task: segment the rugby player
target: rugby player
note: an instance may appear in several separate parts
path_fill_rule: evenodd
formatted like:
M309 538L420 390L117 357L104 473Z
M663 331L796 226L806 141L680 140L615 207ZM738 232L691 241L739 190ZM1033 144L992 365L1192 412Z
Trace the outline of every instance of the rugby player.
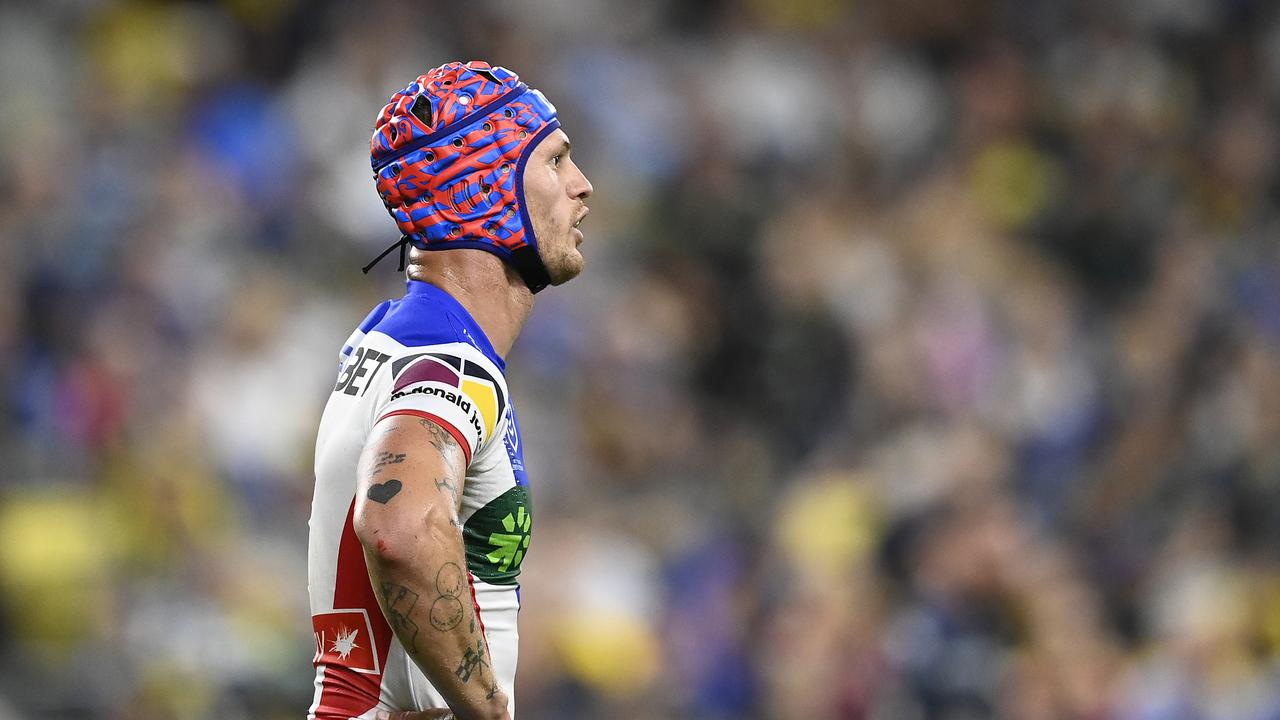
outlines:
M309 594L316 645L314 698L308 716L315 719L513 718L520 566L529 545L532 513L519 424L504 376L504 361L542 288L571 280L583 269L580 229L593 187L573 161L554 106L507 69L474 61L447 64L427 72L392 97L377 118L370 151L376 189L400 230L401 263L408 259L406 294L375 307L340 351L338 376L319 425L309 543Z

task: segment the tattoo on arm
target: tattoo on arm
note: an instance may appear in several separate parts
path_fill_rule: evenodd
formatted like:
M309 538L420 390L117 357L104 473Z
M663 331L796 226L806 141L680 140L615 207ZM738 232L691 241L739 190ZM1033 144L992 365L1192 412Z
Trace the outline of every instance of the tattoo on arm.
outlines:
M437 573L435 585L437 590L441 595L456 596L460 595L465 581L465 577L459 565L453 562L446 562Z
M406 457L406 453L392 453L384 451L379 453L370 472L370 476L376 475L382 471L385 466L403 463Z
M460 475L462 470L461 455L461 449L456 440L445 430L436 423L422 418L417 419L422 427L427 430L431 437L430 441L453 472Z
M386 504L396 495L400 492L403 486L399 479L392 479L385 482L371 485L366 493L367 498L382 504ZM393 453L385 451L380 451L374 460L369 475L370 480L389 466L396 465L403 463L406 457L406 453Z
M450 494L456 507L458 500L458 494L456 484L446 477L447 478L439 478L435 480L436 487L440 490L447 490Z
M464 682L469 682L473 674L487 668L488 664L485 660L485 648L484 639L477 640L475 648L468 647L465 652L461 663L455 671L455 675Z
M440 632L446 632L458 626L462 619L464 610L460 600L456 597L442 596L435 600L430 611L430 620L433 627Z
M464 572L457 564L451 562L443 564L436 577L436 590L440 594L436 602L441 608L454 607L451 603L456 603L457 616L450 616L447 628L436 625L436 606L433 604L433 623L439 630L452 629L460 623L463 615L460 597L465 587L466 577ZM475 640L475 645L466 649L462 660L454 674L464 682L469 682L473 674L489 667L486 658L487 649L484 637ZM495 697L498 691L496 680L490 678L487 699ZM473 637L476 630L476 621L473 615L468 626Z
M431 611L432 626L441 631L446 631L455 628L461 621L464 613L460 597L463 579L461 570L457 564L450 562L442 566L437 574L435 586L439 595L433 604Z
M461 623L464 613L464 608L460 598L463 584L463 574L457 563L449 562L443 565L437 574L435 585L439 595L433 603L430 612L430 622L437 631L445 632L453 629Z
M416 649L416 639L419 628L410 616L420 595L405 587L391 582L381 582L380 587L386 604L387 619L405 646L412 649Z
M367 498L382 504L386 504L396 495L402 490L402 483L397 479L392 479L382 483L373 485L367 490Z

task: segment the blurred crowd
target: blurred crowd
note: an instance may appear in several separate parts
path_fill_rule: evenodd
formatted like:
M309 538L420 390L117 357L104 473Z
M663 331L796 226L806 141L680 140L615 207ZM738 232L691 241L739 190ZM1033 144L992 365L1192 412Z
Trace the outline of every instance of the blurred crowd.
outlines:
M305 560L314 433L344 339L374 303L404 290L391 262L358 272L396 233L371 184L367 144L376 110L419 72L450 60L484 59L514 69L558 105L578 162L595 184L581 279L544 292L510 359L510 383L525 431L537 520L523 576L519 718L959 720L1280 720L1280 8L1265 0L810 0L373 2L57 0L0 7L0 719L302 718L312 693Z

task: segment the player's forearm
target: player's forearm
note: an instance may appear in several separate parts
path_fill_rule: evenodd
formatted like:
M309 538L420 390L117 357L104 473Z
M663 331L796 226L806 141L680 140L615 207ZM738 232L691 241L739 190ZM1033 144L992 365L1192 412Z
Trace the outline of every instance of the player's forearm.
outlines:
M460 720L475 718L506 718L507 698L497 683L486 641L475 610L465 569L465 558L461 536L456 527L438 519L416 537L413 549L404 549L397 556L391 545L384 543L382 552L365 548L370 577L384 613L401 644L445 699Z
M496 682L488 649L472 598L458 511L465 480L465 455L449 433L427 419L399 416L379 422L361 458L354 521L355 531L363 546L372 586L387 620L406 651L426 675L460 720L475 718L507 718L507 698Z

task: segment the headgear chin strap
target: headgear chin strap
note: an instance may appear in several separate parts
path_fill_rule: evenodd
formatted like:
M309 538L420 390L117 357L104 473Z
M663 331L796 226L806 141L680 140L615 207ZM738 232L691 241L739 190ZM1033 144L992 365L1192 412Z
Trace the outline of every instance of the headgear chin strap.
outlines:
M538 253L536 239L524 197L523 170L533 147L560 126L554 106L538 91L529 88L511 71L479 61L449 63L430 71L393 96L379 114L371 141L371 163L377 190L403 236L364 270L400 246L402 269L406 244L425 250L472 248L492 252L514 267L535 294L551 281Z

